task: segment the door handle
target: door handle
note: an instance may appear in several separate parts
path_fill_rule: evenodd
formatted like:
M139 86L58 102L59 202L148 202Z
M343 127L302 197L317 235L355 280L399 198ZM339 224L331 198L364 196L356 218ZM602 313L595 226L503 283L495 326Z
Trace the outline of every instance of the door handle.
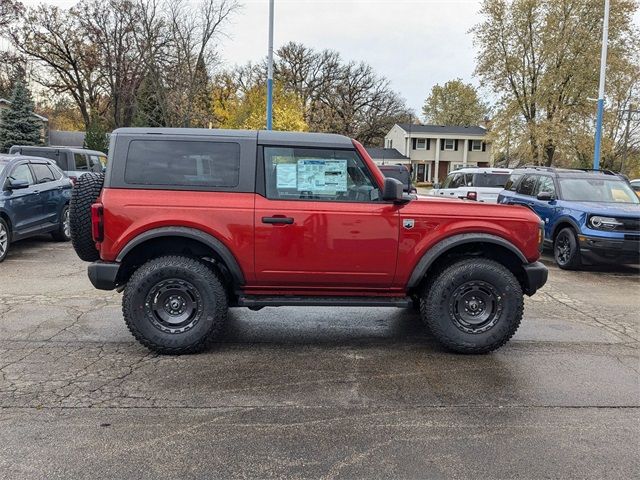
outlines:
M269 224L292 224L294 223L294 219L290 217L279 216L275 216L273 217L262 217L262 223Z

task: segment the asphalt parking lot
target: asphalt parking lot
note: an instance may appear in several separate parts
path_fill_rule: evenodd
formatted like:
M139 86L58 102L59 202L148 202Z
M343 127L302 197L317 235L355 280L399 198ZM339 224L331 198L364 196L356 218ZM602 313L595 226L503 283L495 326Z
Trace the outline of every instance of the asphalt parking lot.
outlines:
M441 350L421 325L417 314L401 309L268 308L261 311L232 310L224 340L210 352L194 356L164 357L149 353L131 338L120 315L120 293L95 291L86 278L86 264L78 260L69 244L58 244L44 237L15 244L7 260L0 265L0 478L285 478L637 478L640 473L640 370L639 353L640 267L595 268L582 272L564 272L549 263L551 280L537 296L527 299L524 322L513 340L498 352L483 356L452 355Z

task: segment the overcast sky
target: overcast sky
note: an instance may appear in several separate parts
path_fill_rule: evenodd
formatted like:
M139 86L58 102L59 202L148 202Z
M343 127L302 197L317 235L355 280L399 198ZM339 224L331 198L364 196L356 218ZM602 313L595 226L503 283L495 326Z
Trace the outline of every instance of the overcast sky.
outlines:
M329 48L339 51L345 60L361 60L371 64L378 73L388 78L394 90L398 91L416 113L421 114L421 107L432 86L457 77L475 83L473 76L475 53L469 29L478 22L479 0L275 0L275 20L274 49L292 40L317 49ZM239 0L243 7L226 28L227 38L220 38L220 50L223 61L229 66L258 60L267 54L268 26L268 0ZM74 4L75 0L47 0L50 3L65 7ZM22 0L29 5L39 4L39 0Z

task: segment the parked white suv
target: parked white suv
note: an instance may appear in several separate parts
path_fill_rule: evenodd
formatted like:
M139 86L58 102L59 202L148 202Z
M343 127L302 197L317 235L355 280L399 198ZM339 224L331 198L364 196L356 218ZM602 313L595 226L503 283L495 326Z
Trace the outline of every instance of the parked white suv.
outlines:
M503 189L511 173L511 169L489 168L473 168L469 167L450 172L442 184L435 184L429 195L452 198L465 198L482 202L491 203L497 203L497 199L499 194Z

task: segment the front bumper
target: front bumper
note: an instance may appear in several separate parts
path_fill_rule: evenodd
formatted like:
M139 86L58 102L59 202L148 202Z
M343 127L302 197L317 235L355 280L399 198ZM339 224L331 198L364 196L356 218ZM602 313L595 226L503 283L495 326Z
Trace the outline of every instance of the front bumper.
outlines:
M548 278L548 270L546 266L540 262L534 262L523 266L525 277L524 293L530 296L534 294L538 289L545 285Z
M116 288L117 284L117 278L121 263L97 261L90 264L88 268L88 277L95 288L103 290L112 290Z
M583 235L579 233L578 238L580 247L580 251L583 256L597 261L627 261L632 262L640 260L640 235L629 234L625 234L623 238L607 238Z

